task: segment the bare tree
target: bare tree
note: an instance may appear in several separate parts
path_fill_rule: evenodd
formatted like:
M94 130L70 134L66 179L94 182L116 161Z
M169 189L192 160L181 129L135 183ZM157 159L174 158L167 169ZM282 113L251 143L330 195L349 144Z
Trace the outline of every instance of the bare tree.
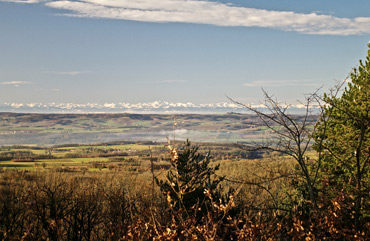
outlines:
M277 101L263 89L264 97L263 109L254 107L253 106L236 101L228 97L233 103L244 107L255 114L271 132L272 136L272 141L266 143L250 145L240 145L240 147L248 151L252 151L265 150L271 152L277 152L291 157L295 160L299 167L298 175L303 178L303 184L309 195L310 200L316 207L316 191L317 169L320 165L314 165L315 162L307 154L307 152L312 143L312 135L315 130L314 125L316 121L319 117L321 112L313 111L313 107L316 106L318 99L318 95L315 93L307 96L305 102L301 103L305 109L304 113L300 115L289 114L288 110L289 105ZM281 178L286 178L288 175L280 175ZM273 177L274 181L280 177ZM320 110L320 108L316 108L316 110Z

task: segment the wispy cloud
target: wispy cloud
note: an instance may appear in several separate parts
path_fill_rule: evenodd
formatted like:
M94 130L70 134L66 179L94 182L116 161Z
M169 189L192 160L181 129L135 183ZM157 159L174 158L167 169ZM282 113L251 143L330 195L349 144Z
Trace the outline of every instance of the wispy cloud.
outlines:
M183 83L187 81L183 80L178 80L175 79L171 80L162 80L158 82L160 83Z
M257 81L253 81L242 84L245 86L252 87L270 87L275 86L273 87L282 86L320 86L320 84L315 83L311 81L303 80L261 80Z
M0 2L5 2L20 3L31 4L43 2L40 0L0 0Z
M150 0L74 0L76 1L62 0L58 1L52 0L0 0L4 2L25 3L36 3L45 2L45 5L51 8L66 10L70 12L61 15L73 17L117 19L125 20L149 22L172 22L202 24L207 24L219 26L261 27L291 31L307 34L330 35L355 35L370 34L370 17L342 18L334 16L330 13L315 12L309 13L299 13L291 11L275 11L237 6L232 4L226 4L208 0L162 0L158 1Z
M85 73L81 71L72 71L70 72L56 72L56 74L63 75L67 75L74 76L79 75Z
M82 74L87 73L87 71L44 71L44 73L50 74L63 75L72 76L76 76Z
M48 7L71 11L64 16L95 18L100 18L128 20L150 22L173 22L205 24L224 26L263 27L283 30L288 31L294 31L307 34L334 35L357 35L370 33L370 17L345 18L341 18L329 15L314 13L305 14L288 11L274 11L243 7L211 1L199 0L163 0L159 1L147 0L84 0L70 1L66 0L64 1L52 1L45 3Z
M32 84L32 82L28 81L6 81L4 82L0 82L1 85L12 85L16 87L21 86L19 85Z

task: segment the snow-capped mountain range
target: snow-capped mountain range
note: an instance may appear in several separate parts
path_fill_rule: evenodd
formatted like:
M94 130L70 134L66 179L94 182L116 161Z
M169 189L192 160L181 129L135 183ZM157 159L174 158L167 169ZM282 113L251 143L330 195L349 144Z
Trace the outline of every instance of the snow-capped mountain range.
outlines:
M194 104L190 102L186 103L177 103L162 101L153 101L155 102L137 103L106 103L102 104L94 103L81 104L73 103L49 103L45 104L41 103L6 103L0 104L0 112L36 113L149 113L165 114L178 113L187 113L210 114L233 112L242 113L248 113L249 111L244 107L235 103L229 102L225 102L205 104ZM301 105L290 105L289 108L290 112L295 113L303 113L305 110L305 106L300 104ZM263 104L252 104L254 108L264 109Z

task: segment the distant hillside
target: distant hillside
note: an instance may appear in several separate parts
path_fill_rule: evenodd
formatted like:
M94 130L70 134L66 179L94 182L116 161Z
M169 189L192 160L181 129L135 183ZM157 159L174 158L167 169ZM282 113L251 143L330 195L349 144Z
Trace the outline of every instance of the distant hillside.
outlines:
M205 115L195 114L186 114L176 115L176 128L173 132L174 115L148 114L36 114L14 113L0 113L0 145L13 145L17 144L30 145L52 145L72 143L84 144L117 141L156 141L161 142L166 141L166 137L172 138L174 132L177 140L182 140L189 139L193 141L210 142L244 142L248 143L262 141L269 137L269 133L260 121L256 116L247 114L238 114L234 113L224 114ZM312 124L316 120L311 120Z

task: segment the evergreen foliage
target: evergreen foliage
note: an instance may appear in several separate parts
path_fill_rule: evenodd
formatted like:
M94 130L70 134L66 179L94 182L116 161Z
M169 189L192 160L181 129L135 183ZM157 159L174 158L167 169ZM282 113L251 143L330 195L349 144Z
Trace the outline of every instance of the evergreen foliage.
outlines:
M188 140L178 154L176 149L172 149L172 159L171 161L172 169L167 172L166 180L160 180L156 179L157 184L158 184L163 192L167 197L172 209L177 212L181 212L183 217L186 218L192 217L195 215L197 219L202 217L207 211L207 200L209 194L220 199L220 194L217 190L218 184L225 178L216 176L215 173L219 168L219 164L214 167L210 167L210 154L202 155L198 153L198 147L192 147Z
M323 152L322 167L321 171L322 179L328 181L330 189L325 193L332 197L345 193L349 198L348 202L355 202L353 213L349 213L348 220L353 220L357 230L361 228L361 223L366 217L370 217L370 201L369 203L370 173L369 163L370 157L370 49L369 50L365 62L360 60L360 64L358 68L353 70L350 76L350 81L340 97L338 97L328 94L324 94L324 100L327 105L324 109L323 115L317 126L318 131L315 136L316 145L315 146L316 150Z

